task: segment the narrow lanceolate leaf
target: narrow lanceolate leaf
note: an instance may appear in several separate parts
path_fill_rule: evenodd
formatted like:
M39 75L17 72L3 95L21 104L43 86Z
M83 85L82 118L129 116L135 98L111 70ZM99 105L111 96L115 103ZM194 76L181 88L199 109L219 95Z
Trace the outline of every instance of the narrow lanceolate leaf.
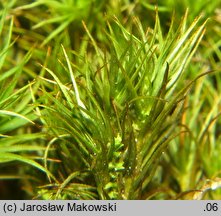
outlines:
M13 17L10 21L10 27L8 33L7 37L6 35L6 40L3 44L4 47L2 49L4 50L0 51L0 69L1 69L5 61L6 55L7 57L7 52L10 47L11 38L12 34L13 24ZM2 17L1 21L5 22L4 21L5 16L4 18L5 15L6 17L6 9L3 13L3 17ZM1 37L1 28L3 27L3 23L0 23L0 39Z
M164 47L162 47L163 50L157 61L156 69L154 73L155 77L153 81L153 88L152 95L156 95L158 92L163 81L163 75L166 66L166 62L168 62L171 70L169 76L169 81L167 87L167 89L171 88L174 89L175 83L181 75L184 70L195 52L198 45L201 40L205 30L206 21L199 28L198 26L199 20L200 22L200 17L197 18L186 31L183 30L187 17L185 16L180 26L175 34L170 36L173 38L166 38Z
M52 39L57 35L63 31L70 23L70 20L65 20L62 24L55 29L51 34L48 34L50 35L46 38L45 39L41 45L43 46L45 45Z
M66 180L64 180L62 184L60 186L57 192L56 197L58 198L64 188L69 184L70 184L71 181L82 173L78 172L73 172L75 173L71 173Z
M11 111L5 110L0 110L0 115L11 116L20 118L29 122L33 124L36 124L34 122L22 115Z
M49 176L55 181L56 181L56 178L47 170L41 165L33 160L30 159L23 156L11 153L9 153L3 152L5 153L0 153L0 163L2 162L9 161L7 162L12 161L19 161L30 165L37 168L45 173Z
M55 80L63 93L70 107L70 108L74 108L73 102L69 93L65 85L63 85L59 78L54 74L54 72L47 68L43 66L41 67L44 67L46 71L50 73L51 75Z
M172 75L167 87L168 89L173 86L173 84L177 81L180 76L182 72L190 61L196 50L200 42L203 37L205 32L205 28L206 22L204 22L193 34L188 40L186 44L184 45L176 56L172 61L175 62L181 59L179 68L176 73Z
M65 56L68 67L68 68L70 75L72 83L74 88L76 99L78 106L84 108L82 109L86 109L86 108L83 102L81 101L80 96L77 85L73 72L70 62L70 61L64 48L62 44L62 49Z
M29 143L33 141L34 140L45 138L45 135L41 133L31 133L29 134L23 134L11 136L6 136L2 137L1 142L1 144L7 148L7 147L18 144L19 143Z
M1 145L0 148L0 154L6 152L18 152L33 151L41 151L45 150L45 147L40 146L24 145L19 145L7 146Z

